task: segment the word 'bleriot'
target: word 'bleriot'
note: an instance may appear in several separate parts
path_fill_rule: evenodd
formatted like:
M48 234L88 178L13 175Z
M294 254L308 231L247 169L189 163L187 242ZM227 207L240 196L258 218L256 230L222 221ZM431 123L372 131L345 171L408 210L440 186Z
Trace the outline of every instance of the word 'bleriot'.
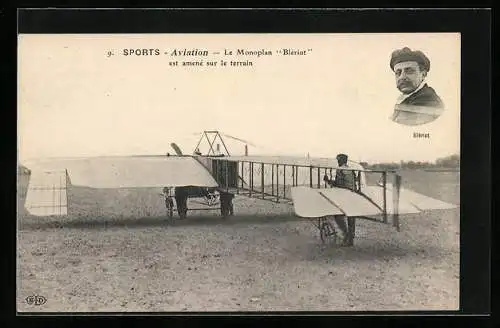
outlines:
M307 53L307 51L306 50L302 50L286 49L282 49L282 54L285 55L306 55Z
M413 134L413 138L430 138L430 133L426 133L414 132Z

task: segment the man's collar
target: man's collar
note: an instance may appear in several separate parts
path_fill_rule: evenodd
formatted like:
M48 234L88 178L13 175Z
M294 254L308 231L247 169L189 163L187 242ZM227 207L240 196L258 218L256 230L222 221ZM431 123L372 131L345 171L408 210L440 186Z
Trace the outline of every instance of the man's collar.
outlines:
M421 90L426 84L425 79L419 86L419 87L409 94L401 94L398 98L396 104L400 104L406 99L417 92Z

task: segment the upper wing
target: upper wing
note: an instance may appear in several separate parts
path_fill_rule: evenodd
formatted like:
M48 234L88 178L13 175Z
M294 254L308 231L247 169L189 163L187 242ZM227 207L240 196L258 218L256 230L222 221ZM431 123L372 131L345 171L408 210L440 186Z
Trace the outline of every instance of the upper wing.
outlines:
M140 157L130 156L128 157L100 157L81 159L68 159L39 161L30 163L28 168L34 171L44 172L67 171L71 184L96 188L120 188L143 187L172 187L192 185L203 187L218 187L217 183L206 168L201 165L197 160L191 157L163 156Z

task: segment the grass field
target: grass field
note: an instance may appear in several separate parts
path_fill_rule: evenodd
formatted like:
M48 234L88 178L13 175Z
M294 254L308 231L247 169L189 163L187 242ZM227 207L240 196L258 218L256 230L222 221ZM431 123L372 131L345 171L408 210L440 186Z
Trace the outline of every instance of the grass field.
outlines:
M358 219L356 246L350 249L321 244L316 228L309 222L294 217L292 206L239 197L235 198L235 216L225 221L215 211L192 212L186 220L170 223L166 221L163 201L157 189L117 190L96 190L72 187L69 191L70 215L66 218L38 218L27 215L23 207L27 176L19 176L18 255L17 303L19 311L232 311L287 310L387 310L458 309L459 302L459 209L428 212L402 217L400 233L388 226ZM404 186L429 196L459 205L459 173L444 172L406 171L402 173ZM27 305L24 298L34 294L43 295L48 301L42 306Z

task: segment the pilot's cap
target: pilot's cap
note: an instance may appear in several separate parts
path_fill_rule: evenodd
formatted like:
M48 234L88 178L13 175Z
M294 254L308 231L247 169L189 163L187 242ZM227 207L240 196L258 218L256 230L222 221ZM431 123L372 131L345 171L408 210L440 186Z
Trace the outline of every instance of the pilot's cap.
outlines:
M430 61L426 55L421 51L417 50L413 51L407 47L400 49L394 50L391 55L390 64L391 69L394 70L394 67L397 63L409 61L415 61L420 65L428 72L430 69Z
M338 154L336 157L337 160L346 160L347 162L348 156L346 154L340 153L342 154Z

